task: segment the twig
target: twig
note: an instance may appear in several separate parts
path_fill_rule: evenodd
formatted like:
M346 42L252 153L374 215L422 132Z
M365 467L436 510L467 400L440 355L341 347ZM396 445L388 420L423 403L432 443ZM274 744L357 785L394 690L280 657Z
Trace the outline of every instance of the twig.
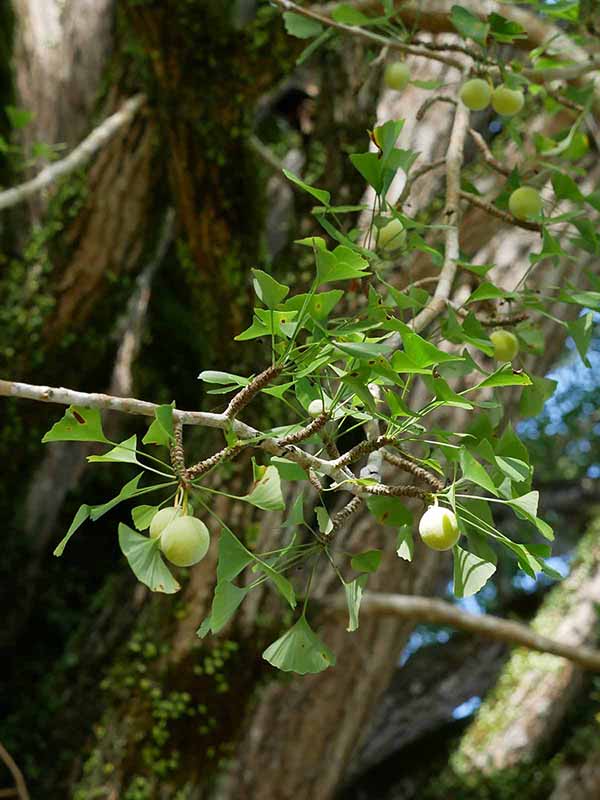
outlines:
M539 634L528 626L487 614L477 615L469 613L452 604L441 600L415 596L366 592L363 596L361 604L361 615L387 616L436 624L444 624L482 636L565 658L587 670L600 671L600 651L585 647L572 646ZM347 611L346 602L335 601L335 609L341 612Z
M277 157L255 134L249 136L248 143L251 149L283 180L285 180L283 173L284 164ZM291 187L294 188L294 184L290 183Z
M322 492L323 488L317 473L316 473L314 469L310 468L309 467L308 474L309 481L313 487L319 494Z
M404 292L408 292L411 288L416 288L427 285L431 283L437 283L439 279L439 274L434 276L429 276L419 279L408 284L399 291Z
M495 316L495 315L484 316L482 315L476 315L478 322L485 327L508 327L513 326L529 318L529 314L523 311L512 314Z
M245 407L249 404L257 393L268 384L271 380L279 375L282 370L282 366L271 366L258 375L246 386L232 398L224 413L225 417L232 419Z
M110 140L115 133L130 122L144 103L146 98L143 94L138 94L127 101L120 110L109 117L89 134L69 155L45 168L34 178L18 186L0 192L0 210L17 205L36 193L55 182L61 177L84 165L90 158Z
M330 418L330 412L324 411L310 423L308 425L296 432L279 439L280 444L286 445L291 444L296 444L309 438L323 428Z
M360 511L363 505L363 500L359 497L354 497L338 512L331 518L332 527L327 534L327 538L329 539L353 516Z
M445 42L441 44L412 39L412 44L431 50L438 51L458 52L467 55L472 59L477 62L489 65L493 65L496 63L481 54L481 52L467 46Z
M173 469L182 484L186 485L188 484L186 472L184 451L183 444L183 424L178 420L173 421L174 442L170 444L170 458Z
M463 66L459 61L446 55L425 48L413 46L397 40L387 38L363 28L352 26L337 22L331 18L309 8L300 6L290 0L273 0L273 3L285 11L294 13L316 21L327 27L333 28L370 42L406 53L441 62L461 70Z
M483 136L477 131L471 128L470 127L469 132L473 139L476 145L483 155L484 159L488 165L501 174L509 177L511 170L505 166L493 156Z
M397 455L386 450L383 450L383 457L387 462L411 474L427 483L437 492L441 492L444 487L444 482L425 469L416 464L404 455Z
M538 232L542 232L542 226L538 223L518 219L508 212L502 210L473 194L465 191L460 191L460 197L463 199L487 212L487 213L500 219L510 225L520 227L527 230Z
M395 204L396 208L400 209L409 195L415 181L424 175L437 168L445 164L445 157L423 165L410 174Z
M204 460L189 468L185 472L185 478L192 480L205 474L223 461L232 459L236 456L248 445L239 443L234 445L226 447Z
M451 104L456 106L457 102L454 98L442 95L435 95L435 96L427 98L418 110L416 114L416 118L419 122L422 120L429 108L437 102L443 102Z
M322 435L323 442L325 446L326 451L328 455L331 459L336 459L340 457L340 454L336 443L332 435L326 429Z
M29 800L29 795L26 783L22 772L10 754L0 741L0 757L7 767L11 774L15 783L16 793L20 800Z
M368 439L360 443L339 457L334 463L337 468L347 466L359 460L363 457L395 441L395 437L383 436L378 436L373 439Z
M378 483L365 486L365 493L380 496L386 496L399 497L404 496L418 498L424 500L431 496L431 490L407 484L397 485L389 485Z
M460 175L463 159L464 144L468 128L469 112L464 104L459 103L456 108L451 134L446 156L446 197L444 221L447 225L445 240L445 253L444 262L434 294L428 306L421 311L413 320L411 326L417 332L422 330L444 311L457 270L457 261L460 256L459 231L460 219Z
M521 74L530 79L545 83L557 80L573 80L589 72L600 69L600 55L593 55L586 61L567 66L543 69L529 68L523 69Z

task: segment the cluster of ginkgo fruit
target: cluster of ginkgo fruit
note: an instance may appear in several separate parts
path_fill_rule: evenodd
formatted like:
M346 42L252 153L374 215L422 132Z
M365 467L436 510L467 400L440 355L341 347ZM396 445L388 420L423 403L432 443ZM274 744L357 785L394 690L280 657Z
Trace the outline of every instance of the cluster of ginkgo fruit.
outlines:
M205 524L200 520L186 513L182 506L177 505L159 510L152 519L149 531L150 537L154 539L159 538L160 547L166 558L173 564L180 567L188 567L196 564L203 559L208 551L210 542L209 532Z
M461 88L460 98L466 107L474 111L485 110L490 104L496 113L506 117L514 116L522 110L525 100L523 92L517 89L512 89L503 84L494 87L486 79L474 78L465 82ZM452 549L460 537L456 517L451 510L435 505L428 508L420 521L419 532L425 544L436 550ZM542 209L541 195L534 187L522 186L511 193L508 204L511 215L522 221L538 217ZM497 361L510 362L519 354L519 341L512 332L500 328L489 335L494 349L494 357ZM378 245L386 255L400 248L405 243L406 235L402 221L394 219L378 230ZM390 90L403 91L411 80L410 70L406 62L396 61L387 65L384 74L384 83Z

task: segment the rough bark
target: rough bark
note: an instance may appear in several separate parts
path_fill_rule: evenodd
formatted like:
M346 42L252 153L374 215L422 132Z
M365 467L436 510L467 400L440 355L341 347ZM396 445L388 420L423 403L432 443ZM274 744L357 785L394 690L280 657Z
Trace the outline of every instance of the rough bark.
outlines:
M332 797L375 703L388 683L411 626L393 621L365 620L359 633L348 635L338 620L323 621L322 634L338 655L338 670L283 686L273 681L257 693L266 671L259 653L278 625L279 608L269 595L260 594L221 640L199 644L193 633L209 603L216 556L214 548L201 567L194 570L175 614L159 599L148 600L142 590L128 603L120 593L107 600L100 623L109 626L112 612L119 634L106 652L85 662L108 670L106 699L93 698L89 677L66 694L73 708L90 692L85 733L103 703L107 707L102 723L87 740L90 755L83 767L77 759L70 782L83 798L101 790L114 797L134 795L136 787L162 800L185 792L186 799L208 797L216 771L233 751L249 700L257 701L245 730L239 758L222 790L223 797L322 799ZM222 344L240 330L247 307L247 269L256 262L263 210L256 200L254 162L246 143L249 111L258 96L291 59L278 26L275 39L263 41L272 31L263 21L249 32L231 25L219 2L199 6L174 0L161 4L123 3L120 8L139 49L153 56L139 66L151 98L149 116L140 119L93 165L88 178L91 191L79 206L61 241L68 244L69 257L50 281L57 302L43 329L51 346L89 323L108 296L108 272L133 278L154 216L151 200L163 173L151 159L159 140L164 148L170 190L180 220L179 263L174 275L159 276L164 282L180 280L186 291L186 310L195 309L188 327L202 343L190 351L203 367L235 368L236 356ZM442 561L430 552L419 552L414 565L399 564L392 551L392 541L365 518L359 519L341 541L348 548L385 544L388 556L372 587L424 594L434 587ZM174 313L161 354L169 369L191 372L173 329L182 322ZM432 118L425 149L434 155L440 145L438 131L447 129L447 113ZM221 510L235 530L250 530L257 520L224 504ZM171 372L179 391L197 399L196 371L185 380ZM277 519L266 518L261 528L261 543L277 540ZM157 640L169 651L140 657ZM317 587L321 595L332 590L331 578L324 576ZM399 115L412 118L411 95ZM89 645L100 632L94 627L83 640ZM81 355L84 362L96 357L93 346ZM508 272L514 263L514 251L504 266ZM158 310L150 311L155 333ZM478 249L468 241L465 248L473 253Z
M555 787L549 800L593 800L600 795L600 766L598 762L598 752L594 752L588 761L581 765L564 767L559 773Z
M452 766L459 774L477 771L485 773L502 769L531 760L552 737L563 721L573 699L583 684L583 676L579 669L552 656L517 651L509 660L491 696L486 700L452 760ZM582 539L569 577L550 592L533 623L536 630L573 645L590 644L596 640L597 605L600 600L600 548L598 542L598 522L594 521Z

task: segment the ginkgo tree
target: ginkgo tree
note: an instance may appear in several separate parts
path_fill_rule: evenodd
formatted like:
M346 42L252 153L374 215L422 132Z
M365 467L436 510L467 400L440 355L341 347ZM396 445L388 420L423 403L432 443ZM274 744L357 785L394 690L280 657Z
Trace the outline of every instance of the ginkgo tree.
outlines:
M412 81L431 93L427 105L442 101L455 106L445 157L445 203L440 218L411 215L407 199L414 183L436 165L416 165L420 153L397 145L405 121L391 118L365 135L365 151L349 157L370 191L373 202L337 206L328 192L285 170L286 179L317 202L312 211L324 234L297 240L297 247L310 251L314 266L310 287L301 292L257 268L251 274L256 301L251 325L236 337L240 347L262 347L265 369L256 376L204 370L198 377L217 397L230 396L222 412L188 411L138 400L0 381L0 394L68 405L67 413L46 433L43 442L84 441L106 445L105 453L88 456L88 462L130 464L133 475L106 503L81 506L54 554L61 557L72 535L121 504L124 510L118 533L119 545L136 578L154 592L174 593L180 589L176 568L198 564L209 550L209 532L201 517L219 528L216 584L211 610L197 632L200 637L221 632L253 589L268 582L295 614L292 626L262 653L277 668L302 674L319 672L335 663L335 656L309 624L311 579L316 566L325 561L338 577L347 603L349 633L358 628L360 603L370 574L380 567L381 550L347 553L337 546L337 532L363 509L396 531L398 558L413 559L413 524L420 519L424 544L454 553L454 593L458 598L478 592L495 572L499 548L505 548L527 574L560 577L547 563L554 531L540 516L528 451L504 416L507 392L517 386L523 415L537 409L553 391L553 383L530 371L527 357L543 348L539 321L550 319L573 338L585 363L594 312L600 311L600 276L591 268L578 268L599 252L597 229L600 193L583 188L578 162L590 150L585 118L598 99L591 74L600 64L580 39L579 58L564 59L559 48L513 49L528 33L518 23L494 12L484 19L457 5L449 16L461 44L434 44L416 40L415 31L402 24L391 1L372 12L341 3L328 14L284 0L278 0L289 36L307 40L303 61L332 36L359 36L390 60L384 79L390 89L402 92L412 79L402 55L438 60L461 71L456 83ZM492 264L473 264L461 246L461 209L470 203L510 224L539 234L525 279L508 289L494 282ZM502 188L487 198L464 168L464 148L472 126L471 113L490 106L505 119L507 137L527 155L509 172L475 133L480 165L502 177ZM215 494L283 516L285 541L279 549L261 553L249 548L213 507ZM143 440L109 441L103 430L101 412L108 409L152 418ZM188 464L182 431L191 424L222 430L223 448L198 463ZM436 281L398 289L390 278L394 265L418 251L427 255L436 271ZM212 472L246 452L253 453L246 494L227 493L209 484ZM577 282L545 283L543 294L528 281L531 272L565 260L577 266ZM542 103L548 115L567 111L569 124L551 136L528 132L529 109ZM243 422L244 411L259 395L266 396L281 424L260 429ZM512 510L530 536L516 542L496 527L493 510L499 506ZM459 408L475 423L458 432L443 425L440 409ZM465 273L475 277L476 287L466 298L455 295L457 280ZM345 506L332 516L324 499L333 492L348 495ZM364 430L360 443L344 451L342 432ZM300 563L308 565L306 586L299 587L289 574ZM389 201L390 187L399 174L405 181L399 200ZM569 20L569 5L557 3L550 12ZM362 299L349 310L344 301L351 292ZM315 491L319 500L314 514L306 511ZM419 385L425 401L416 403L412 388ZM560 304L571 311L562 319L555 314Z

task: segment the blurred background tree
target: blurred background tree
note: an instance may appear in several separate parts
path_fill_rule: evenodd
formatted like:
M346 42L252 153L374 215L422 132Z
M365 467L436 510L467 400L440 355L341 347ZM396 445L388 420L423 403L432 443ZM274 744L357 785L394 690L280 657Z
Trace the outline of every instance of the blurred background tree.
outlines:
M4 0L0 7L0 181L15 185L61 155L135 92L144 92L148 101L91 162L46 192L0 215L0 355L3 377L171 402L183 407L222 408L220 396L206 397L196 375L203 369L260 371L264 355L231 342L250 320L252 267L263 266L300 288L310 280L311 258L292 246L293 239L318 233L310 200L281 179L281 165L330 191L338 203L359 203L365 186L347 156L365 149L367 130L385 119L406 118L401 140L431 161L444 155L452 108L439 102L417 123L415 113L429 94L414 84L401 94L382 89L383 58L359 39L326 36L307 54L302 41L287 36L278 8L248 0L45 0ZM273 676L259 655L281 625L281 609L271 595L261 594L217 640L197 640L193 634L210 601L216 553L191 573L179 600L155 597L133 584L114 537L115 517L73 542L69 558L58 565L51 552L84 496L110 496L113 478L86 474L87 444L42 448L38 442L56 416L51 408L2 399L0 511L5 524L1 572L4 609L0 739L19 764L34 798L197 800L210 797L262 800L350 798L595 798L600 794L598 688L593 679L555 657L527 655L451 632L389 619L367 618L352 637L326 617L321 624L338 655L338 668L312 678ZM555 398L518 429L533 450L545 513L559 524L559 563L575 577L555 587L524 579L502 561L493 583L469 606L528 621L575 644L596 640L598 459L597 344L588 355L592 368L581 367L572 347L553 334L535 359L559 384ZM474 262L495 263L503 277L519 276L533 238L472 206L465 214L463 248ZM420 548L413 564L398 564L392 546L372 588L411 594L447 594L450 562ZM448 3L438 2L421 15L417 5L399 4L400 21L417 26L424 41L453 44ZM443 177L433 170L415 186L409 211L428 221L440 218ZM220 498L219 512L232 515L249 544L277 542L277 521L231 508ZM491 148L515 157L513 135L490 110L473 116L473 123ZM591 192L598 186L597 111L588 119L587 148L578 161ZM398 288L428 275L431 267L426 251L388 276ZM344 543L382 544L382 533L366 518L356 517ZM542 104L531 102L531 127L549 135L564 128L563 112L544 117ZM454 70L413 59L414 78L458 82ZM541 46L555 23L539 16L541 2L528 11L530 37ZM199 430L186 443L198 458L210 453L216 440ZM466 176L477 177L481 168L475 140L468 140ZM124 436L139 430L139 422L108 417L107 425ZM506 7L483 0L469 4L474 13L508 12ZM597 35L588 2L581 20L589 35ZM324 575L318 590L324 596L335 588ZM347 306L362 302L359 286ZM265 403L255 413L270 417ZM359 2L367 12L379 4Z

